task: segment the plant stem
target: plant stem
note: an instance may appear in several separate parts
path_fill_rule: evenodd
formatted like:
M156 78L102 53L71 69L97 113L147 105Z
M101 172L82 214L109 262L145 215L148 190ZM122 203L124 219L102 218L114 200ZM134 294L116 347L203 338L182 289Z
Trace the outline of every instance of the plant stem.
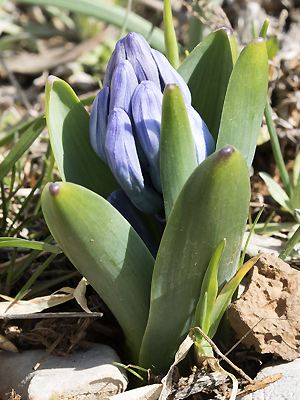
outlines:
M279 256L281 259L286 260L289 255L292 251L296 244L300 242L300 226L299 226L293 235L288 241L286 244L285 248L282 250Z
M272 109L269 102L269 99L267 99L265 110L265 116L270 138L272 149L276 164L278 168L282 182L283 182L284 188L289 197L290 195L290 182L288 173L285 165L280 146L278 138L272 118Z

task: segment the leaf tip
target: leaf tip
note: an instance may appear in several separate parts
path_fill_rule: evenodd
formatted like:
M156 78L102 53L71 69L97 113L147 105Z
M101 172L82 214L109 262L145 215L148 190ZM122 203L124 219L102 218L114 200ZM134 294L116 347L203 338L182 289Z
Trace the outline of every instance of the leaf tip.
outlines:
M60 80L59 78L54 75L49 75L49 77L47 79L46 86L51 87L52 87L55 82Z
M165 90L168 91L172 92L173 91L177 89L177 85L173 83L169 83L171 84L167 84Z
M233 146L229 145L226 145L226 146L222 148L219 152L219 156L222 158L229 158L236 150Z
M265 42L265 38L262 37L258 37L252 40L254 41L251 42L256 43L261 43Z
M50 183L49 186L49 193L54 197L58 195L60 190L59 183L55 182L54 183Z
M231 36L233 34L233 30L231 28L224 26L223 26L219 27L219 28L215 30L215 32L218 31L222 31L228 35L229 36Z

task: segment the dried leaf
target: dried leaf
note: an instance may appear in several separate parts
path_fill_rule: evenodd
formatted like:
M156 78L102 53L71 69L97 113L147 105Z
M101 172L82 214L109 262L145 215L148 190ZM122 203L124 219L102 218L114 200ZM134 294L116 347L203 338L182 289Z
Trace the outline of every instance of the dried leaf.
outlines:
M9 340L4 336L2 335L0 335L0 349L5 350L11 352L18 353L18 350L16 346Z
M0 298L4 299L6 301L0 302L0 318L4 318L11 314L28 314L40 312L44 310L57 305L62 304L73 299L75 299L78 303L86 312L90 312L87 306L85 296L85 289L87 284L85 280L81 280L75 289L69 287L65 287L48 296L43 296L28 300L21 300L17 301L13 298L0 294Z

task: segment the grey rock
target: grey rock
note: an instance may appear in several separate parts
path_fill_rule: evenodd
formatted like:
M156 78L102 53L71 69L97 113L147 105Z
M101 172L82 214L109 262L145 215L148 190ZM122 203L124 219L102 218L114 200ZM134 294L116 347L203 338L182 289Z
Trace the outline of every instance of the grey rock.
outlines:
M298 358L291 362L284 363L278 364L271 366L266 367L259 372L255 380L260 380L273 375L278 374L282 374L282 378L273 383L269 385L263 389L243 397L242 400L300 400L300 359Z
M6 394L11 392L13 388L16 393L21 395L23 400L68 400L72 399L81 400L92 400L105 399L112 395L122 392L126 389L127 383L126 378L116 366L112 365L113 362L120 362L119 358L113 349L105 345L95 344L91 349L74 353L64 357L60 357L46 354L44 350L39 350L25 351L20 354L4 352L0 352L0 398L6 398ZM40 367L35 371L32 370L37 363L41 363Z

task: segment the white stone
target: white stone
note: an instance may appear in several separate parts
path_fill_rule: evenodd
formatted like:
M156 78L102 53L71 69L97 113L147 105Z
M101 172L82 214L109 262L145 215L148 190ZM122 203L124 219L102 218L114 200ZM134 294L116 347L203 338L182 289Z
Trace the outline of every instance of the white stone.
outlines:
M153 385L149 385L134 389L112 396L111 396L109 400L158 400L159 397L161 393L163 385L161 384L151 384Z
M20 354L4 352L0 352L0 398L6 398L5 394L10 392L13 388L16 393L21 395L23 400L93 400L106 399L110 396L124 391L127 386L127 381L125 377L117 367L111 364L114 362L120 362L119 358L113 349L105 345L101 345L97 344L87 351L82 351L63 357L48 355L42 350L25 351ZM34 372L33 367L41 361L41 366Z
M269 385L263 389L243 397L242 400L300 400L300 359L298 358L291 362L283 363L267 367L266 367L259 372L255 380L260 380L272 375L278 374L282 373L282 378L275 382Z

